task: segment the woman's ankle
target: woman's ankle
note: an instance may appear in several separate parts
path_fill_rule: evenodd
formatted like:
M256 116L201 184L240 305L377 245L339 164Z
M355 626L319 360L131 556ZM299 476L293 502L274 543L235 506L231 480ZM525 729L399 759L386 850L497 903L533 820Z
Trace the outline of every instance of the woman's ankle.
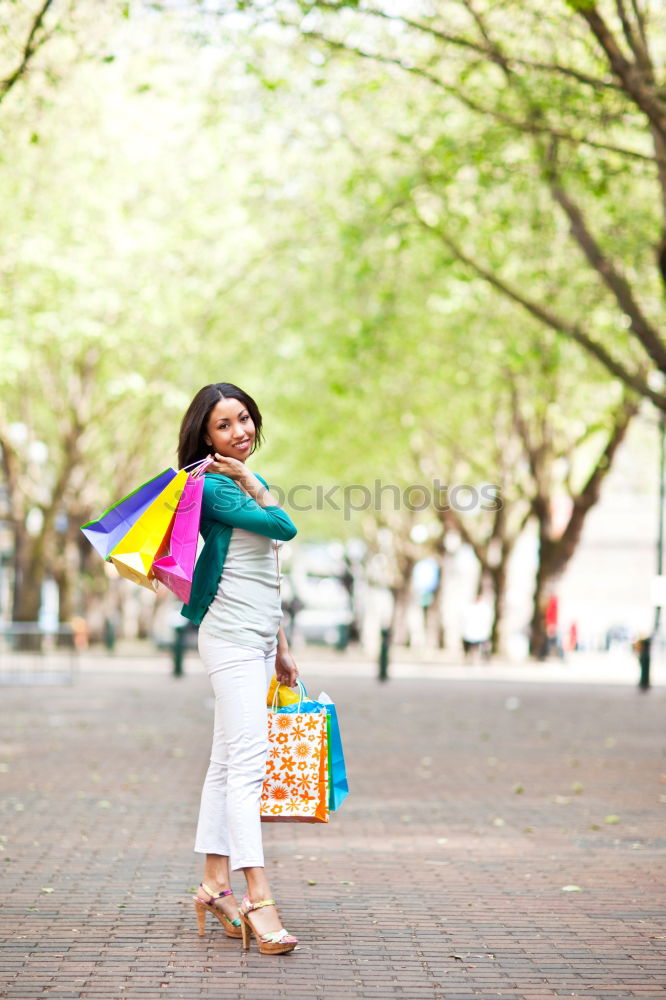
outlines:
M228 880L221 876L220 877L204 874L201 881L201 884L216 893L231 888Z

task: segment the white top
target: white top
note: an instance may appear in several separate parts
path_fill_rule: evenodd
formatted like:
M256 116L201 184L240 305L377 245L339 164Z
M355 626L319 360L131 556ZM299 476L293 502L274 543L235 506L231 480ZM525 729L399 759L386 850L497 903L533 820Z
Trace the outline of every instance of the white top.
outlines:
M238 527L233 527L217 592L201 623L200 630L205 633L241 645L269 652L277 646L277 633L282 617L281 602L279 594L276 546L280 547L283 543Z
M488 603L478 600L468 604L463 610L461 634L463 639L469 642L484 642L489 639L492 628L492 609Z

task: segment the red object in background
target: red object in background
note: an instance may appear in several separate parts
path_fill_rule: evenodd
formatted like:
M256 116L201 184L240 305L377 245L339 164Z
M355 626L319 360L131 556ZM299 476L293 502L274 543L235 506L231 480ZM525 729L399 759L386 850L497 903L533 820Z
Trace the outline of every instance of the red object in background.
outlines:
M572 622L569 629L569 651L576 651L578 646L578 631L576 622Z
M555 595L551 595L547 604L545 616L546 631L548 636L551 637L555 636L557 632L558 616L558 600Z

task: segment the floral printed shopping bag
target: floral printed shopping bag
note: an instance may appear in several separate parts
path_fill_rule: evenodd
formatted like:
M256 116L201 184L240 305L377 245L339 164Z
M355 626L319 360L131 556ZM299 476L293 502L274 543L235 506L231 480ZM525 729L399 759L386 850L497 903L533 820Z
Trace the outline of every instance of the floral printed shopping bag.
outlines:
M328 793L328 716L325 710L313 712L288 712L270 709L268 713L268 752L265 778L262 790L260 812L262 821L329 822Z
M336 707L329 696L322 690L316 700L309 697L301 681L297 678L298 694L288 687L277 682L277 678L273 677L269 691L269 705L276 701L283 712L316 712L324 709L328 716L328 805L330 813L337 810L349 793L349 788L338 717Z

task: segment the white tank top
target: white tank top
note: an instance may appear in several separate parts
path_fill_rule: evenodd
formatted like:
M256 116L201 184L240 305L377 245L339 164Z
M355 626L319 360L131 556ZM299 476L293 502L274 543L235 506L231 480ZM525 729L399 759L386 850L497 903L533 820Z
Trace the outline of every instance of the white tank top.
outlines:
M233 643L269 652L277 646L277 633L282 617L279 583L277 549L284 543L234 526L232 531L220 581L216 595L203 618L200 630Z

